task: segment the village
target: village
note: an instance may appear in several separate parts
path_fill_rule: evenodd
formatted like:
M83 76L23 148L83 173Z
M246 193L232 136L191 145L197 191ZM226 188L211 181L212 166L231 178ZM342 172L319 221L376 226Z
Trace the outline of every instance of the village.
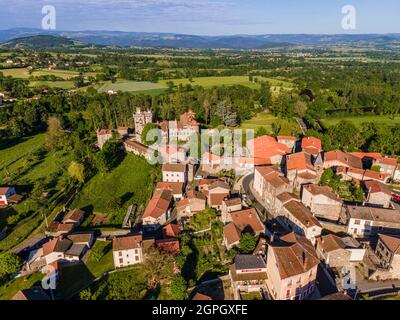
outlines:
M143 263L150 248L174 256L180 255L182 237L210 231L215 223L221 228L221 237L216 244L227 254L228 272L195 285L185 298L197 300L218 300L222 299L311 300L321 299L344 300L358 299L363 294L390 288L400 280L400 207L392 184L400 181L400 167L397 160L378 153L347 153L340 150L324 152L321 141L314 137L271 136L265 135L246 141L247 155L229 161L210 150L197 157L191 156L185 144L192 136L200 134L201 125L196 119L196 114L190 110L180 115L179 120L154 123L151 111L137 109L133 116L135 125L134 134L126 127L114 129L102 128L97 129L97 146L100 151L110 139L120 139L125 151L150 160L155 147L162 158L162 180L157 182L153 195L142 212L136 212L137 208L133 205L129 207L120 229L99 233L78 231L87 214L83 208L64 208L53 221L49 221L44 235L31 237L12 250L25 261L19 275L41 272L54 282L47 294L40 285L20 291L12 298L16 300L51 299L58 282L63 278L63 266L82 263L90 253L95 241L112 241L113 268L117 270ZM0 206L11 206L25 200L13 186L0 187ZM142 134L147 124L157 125L161 130L162 143L156 146L148 146L142 140ZM208 213L203 230L195 230L191 227L204 212ZM207 288L222 283L219 294ZM175 274L182 271L175 265ZM172 140L181 143L169 145Z

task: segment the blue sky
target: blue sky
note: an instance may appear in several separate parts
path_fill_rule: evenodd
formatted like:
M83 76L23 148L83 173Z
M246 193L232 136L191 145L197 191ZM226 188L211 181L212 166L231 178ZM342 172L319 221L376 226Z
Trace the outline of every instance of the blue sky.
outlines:
M41 9L44 5L53 5L57 11L57 30L110 30L156 32L167 32L204 35L287 33L347 33L341 27L342 14L341 10L344 5L353 5L357 11L357 29L351 33L381 33L400 32L400 0L394 0L0 0L0 29L6 29L16 27L29 27L40 28L42 16Z

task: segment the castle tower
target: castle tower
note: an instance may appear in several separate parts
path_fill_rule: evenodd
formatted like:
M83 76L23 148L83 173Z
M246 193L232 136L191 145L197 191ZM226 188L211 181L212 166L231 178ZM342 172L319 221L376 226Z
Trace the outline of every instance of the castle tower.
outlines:
M142 112L140 108L137 108L135 113L133 115L135 127L136 140L141 141L141 135L144 128L146 124L151 123L152 123L152 119L153 117L151 111L143 111Z

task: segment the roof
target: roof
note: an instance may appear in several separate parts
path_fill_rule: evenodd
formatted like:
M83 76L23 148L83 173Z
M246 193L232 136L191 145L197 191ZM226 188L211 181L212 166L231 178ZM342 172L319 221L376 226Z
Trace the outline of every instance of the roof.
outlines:
M227 193L215 193L209 194L209 205L211 206L222 205L222 201L228 196L229 192L225 192Z
M227 190L228 192L230 189L230 188L228 184L222 181L218 180L219 181L216 181L212 183L211 184L208 189L208 190L212 190L218 188L222 188Z
M331 234L323 236L317 239L317 244L326 252L331 252L336 250L345 249L346 247L345 243L338 236Z
M87 247L85 244L78 244L74 243L65 253L66 255L79 257L83 254Z
M308 154L304 152L300 152L298 153L292 154L287 156L287 162L286 167L287 165L287 170L304 170L308 169L314 171L314 167L312 163L311 156Z
M71 220L75 222L77 222L81 220L84 217L85 213L85 212L79 209L76 209L69 211L65 216L63 220L64 221Z
M262 233L265 231L265 227L263 223L261 221L255 209L251 208L252 209L247 209L230 213L230 214L232 221L238 229L242 232L248 227L250 227L254 233Z
M169 163L165 163L167 164L163 164L162 169L163 173L164 171L171 172L185 172L186 170L186 166L185 164L181 164L177 163L178 164Z
M164 189L156 189L156 190L152 198L149 202L144 212L143 217L144 218L148 217L152 217L156 219L158 218L168 211L170 204L172 200L172 193L170 190Z
M46 256L54 252L58 252L63 253L67 251L70 247L72 245L72 241L71 241L67 239L56 238L46 243L42 246L43 250L43 256Z
M321 227L321 225L318 220L318 219L314 217L310 210L306 207L301 202L294 200L292 200L284 204L284 207L298 220L306 227L316 226Z
M397 159L393 158L385 157L384 158L376 159L373 163L378 165L381 164L391 166L397 166Z
M364 179L365 181L367 177L368 178L376 180L385 181L389 176L390 178L390 174L381 173L371 170L366 170L364 174Z
M265 181L266 181L274 187L276 188L289 184L289 180L285 177L282 174L282 173L277 170L273 167L269 166L264 166L262 167L256 167L256 171L258 171L261 175Z
M192 190L187 191L186 196L189 199L195 199L206 200L206 198L203 193L196 191L192 189Z
M31 301L40 300L50 300L49 296L45 293L42 287L38 286L27 289L21 290L10 299L13 300L33 300Z
M113 251L117 251L134 249L139 248L141 247L142 237L141 235L136 235L134 236L130 236L114 238L112 242L113 250Z
M156 247L158 250L172 254L179 254L180 250L180 246L179 241L178 239L163 239L161 240L156 240L155 243Z
M167 189L173 192L171 194L178 195L183 193L183 188L184 184L180 182L158 182L156 186L156 189Z
M274 137L269 136L265 135L248 141L246 146L250 149L253 149L252 156L259 159L270 159L270 158L278 155L282 156L290 153L290 149L284 144L277 142Z
M254 255L244 255L238 254L234 259L234 263L236 270L258 269L262 269L267 267L264 261L260 256Z
M277 196L277 199L283 203L285 203L289 201L294 200L300 201L294 194L286 192L282 193Z
M242 204L242 200L239 198L229 198L231 199L223 200L223 201L227 207L233 206L240 205Z
M8 194L11 189L11 187L0 187L0 195L3 196L7 194Z
M390 251L391 253L396 254L400 254L400 236L391 236L382 234L378 234L378 235L380 239L386 246Z
M179 235L181 231L181 227L177 224L173 224L171 223L163 227L163 233L164 237L170 238L174 238L178 236Z
M368 193L384 193L390 196L391 196L391 193L387 185L375 180L372 180L368 181L364 181L364 185L366 190L368 190Z
M291 136L277 136L278 141L281 140L295 141L299 140L295 137Z
M343 152L339 150L333 150L335 151L326 152L324 155L324 160L327 161L337 161L342 163L343 165L351 167L356 168L362 169L363 167L362 160L358 157L351 154L348 154Z
M79 233L71 234L67 236L67 239L71 240L74 243L90 243L94 236L93 233L89 232L90 233Z
M150 148L147 146L136 141L132 140L127 140L123 143L126 145L138 151L143 153L147 153L147 152Z
M382 156L380 153L374 153L358 152L353 152L349 154L351 154L362 159L367 158L375 159L379 159L383 157Z
M400 210L396 210L380 208L375 207L359 206L352 206L347 206L347 211L350 217L350 218L357 219L372 221L388 222L392 223L396 223L400 224Z
M74 224L70 223L60 223L58 224L57 225L57 231L60 232L71 232L74 228L75 227Z
M313 195L322 195L335 201L341 202L341 200L339 196L335 193L331 187L327 186L321 186L313 184L307 184L309 185L305 185L304 188L305 189L311 193Z
M240 241L241 236L240 232L233 222L231 222L224 226L223 234L224 232L224 237L226 241L228 246L229 246Z
M198 292L193 296L192 300L197 300L202 301L211 300L213 299L209 296L202 294Z
M231 265L230 268L230 273L232 277L233 281L253 281L258 280L260 281L267 280L268 277L266 272L253 272L237 273L235 267L235 265Z
M311 242L304 237L297 235L293 232L281 237L280 241L272 243L269 247L268 254L269 254L271 250L275 257L278 269L281 279L292 277L307 272L320 263L318 256Z
M320 139L313 137L307 137L302 139L301 146L302 150L308 153L312 154L316 154L321 152L322 150L322 144Z
M96 131L97 135L108 135L112 134L112 130L108 129L101 129Z

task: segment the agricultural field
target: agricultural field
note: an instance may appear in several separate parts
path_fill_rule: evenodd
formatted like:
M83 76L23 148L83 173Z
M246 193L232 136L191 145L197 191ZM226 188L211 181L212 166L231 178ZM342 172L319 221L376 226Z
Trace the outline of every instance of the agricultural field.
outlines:
M107 92L108 90L128 92L144 92L151 91L155 90L162 91L167 88L166 85L165 85L154 83L143 81L138 82L136 81L118 81L120 82L112 83L106 83L99 88L99 92Z
M142 210L151 196L154 186L154 181L158 174L158 168L151 165L144 159L128 153L119 166L108 173L99 173L88 182L70 207L83 208L86 210L111 215L110 224L121 224L124 216L129 205L135 204L139 207L138 211Z
M197 85L205 87L221 86L223 85L228 86L237 85L241 85L256 89L257 89L261 86L258 83L250 81L248 76L228 76L224 77L203 77L193 78L192 82L187 79L180 79L160 80L159 83L166 85L168 81L172 81L176 85L185 85L189 84L193 85ZM283 89L287 90L291 90L293 87L292 83L287 81L270 78L256 77L260 81L268 81L270 84L273 92Z
M27 79L32 76L36 76L53 75L64 79L65 80L69 80L79 75L79 72L66 70L47 70L43 69L34 71L30 75L27 68L16 68L12 69L6 69L0 70L4 75L5 76L11 76L17 78Z
M35 273L33 274L28 276L22 277L17 278L5 284L0 286L0 300L9 300L20 290L27 289L37 285L40 285L42 279L44 275L40 273Z
M321 123L326 127L330 127L335 125L341 121L344 120L348 121L354 124L355 126L360 127L362 123L368 122L372 122L376 124L377 125L393 125L400 124L400 116L393 116L395 117L384 115L380 116L376 115L365 115L361 116L357 116L334 118L329 118L321 119Z
M72 89L75 88L73 81L31 81L29 85L31 87L50 88L68 89Z
M265 127L268 131L272 132L272 124L277 122L278 118L268 113L264 112L256 115L256 116L249 120L244 121L241 126L242 129L252 129L256 130L261 127Z

